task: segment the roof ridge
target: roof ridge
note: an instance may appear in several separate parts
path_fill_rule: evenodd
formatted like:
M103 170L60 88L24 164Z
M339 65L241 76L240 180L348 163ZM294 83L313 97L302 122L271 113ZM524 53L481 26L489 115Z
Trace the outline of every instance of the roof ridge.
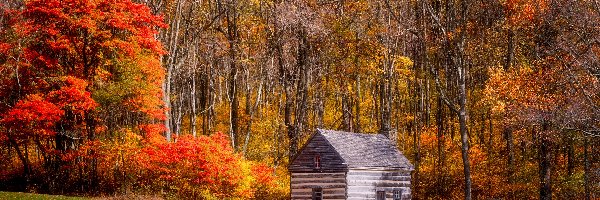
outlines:
M402 152L398 150L396 146L391 142L389 138L382 134L378 133L360 133L322 129L317 129L318 133L322 134L327 141L340 156L349 167L379 167L412 169L413 168Z

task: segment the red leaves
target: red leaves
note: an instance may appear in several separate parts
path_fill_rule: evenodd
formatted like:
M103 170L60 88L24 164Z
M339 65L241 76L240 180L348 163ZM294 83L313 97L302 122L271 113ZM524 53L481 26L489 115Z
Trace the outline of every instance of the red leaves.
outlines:
M21 100L12 108L8 110L8 112L3 115L0 122L8 129L10 129L14 132L28 135L31 134L36 134L40 136L51 136L55 134L53 127L61 118L65 113L56 106L56 105L44 99L41 95L35 94L29 96L25 99Z
M87 91L86 92L87 82L81 79L69 76L63 78L64 83L65 85L60 88L61 89L50 92L48 96L54 102L63 110L68 110L83 116L84 112L92 110L98 106L96 102L91 98L91 93Z
M10 44L6 43L0 42L0 54L9 54L7 53L11 50L12 46Z
M273 169L264 164L260 163L262 164L256 164L252 166L252 172L257 184L264 187L271 188L275 187L275 183L274 182L275 178L272 173Z
M38 54L36 56L28 56L31 60L41 58L40 64L48 66L54 66L58 64L77 68L70 70L67 74L88 79L93 76L96 68L103 67L101 62L95 62L94 60L110 59L114 57L121 59L123 55L129 58L134 58L140 54L150 52L151 56L165 53L161 45L154 37L158 27L166 27L161 18L152 14L147 6L127 1L93 0L86 1L74 0L32 0L26 2L25 8L19 12L15 12L17 20L12 27L18 35L28 39L23 41L32 42L26 45ZM90 68L89 70L80 68Z
M25 99L20 100L14 107L9 109L0 119L5 128L11 129L15 132L19 132L29 134L34 134L40 136L51 136L55 134L54 127L65 115L65 111L82 116L84 112L95 108L97 105L91 97L89 92L85 91L87 84L83 80L68 76L63 78L65 86L61 87L60 89L49 92L47 95L35 94L28 95Z
M153 15L147 6L127 0L122 1L108 0L28 0L17 10L9 10L0 5L0 47L0 86L0 142L9 139L17 142L16 150L30 155L34 147L45 155L27 158L23 163L32 163L37 171L39 165L60 163L61 170L79 169L79 173L71 173L75 176L90 173L85 165L93 162L99 165L99 171L110 172L108 176L114 178L113 167L126 170L139 177L143 176L142 172L149 168L160 175L140 179L156 181L148 178L163 178L167 182L177 178L204 180L196 175L202 171L185 174L174 166L221 172L219 167L195 168L194 164L206 166L199 161L218 163L223 162L237 162L241 159L228 148L195 144L199 140L183 139L181 143L167 144L161 135L164 130L163 125L149 124L165 118L160 95L165 70L160 66L159 55L165 53L155 36L159 27L166 27L161 17ZM228 155L223 161L197 152L212 152L211 148L222 148L215 152L215 156ZM55 177L63 172L51 172L50 176ZM142 140L139 132L144 132L147 140ZM65 180L66 184L73 184L72 180ZM202 142L207 143L210 139L204 138ZM127 122L119 122L126 116ZM120 133L126 136L113 136ZM31 150L22 150L27 146ZM208 173L205 177L214 177ZM137 166L138 162L146 165ZM95 135L110 132L106 135ZM154 151L161 149L167 152Z
M178 138L176 143L169 143L165 142L152 144L144 148L138 158L139 166L142 166L143 175L143 179L150 179L146 181L142 180L139 181L161 185L165 184L173 186L172 188L179 188L177 193L186 196L192 194L194 190L186 189L190 187L207 191L219 198L236 197L250 198L252 194L246 178L256 175L260 182L269 182L272 177L262 172L269 170L264 166L256 166L256 173L249 173L251 169L244 167L252 167L238 154L234 153L229 144L229 140L225 134L217 133L210 136L202 136L195 138L188 135Z
M164 27L161 17L153 15L147 6L129 1L97 0L82 1L78 0L29 0L21 10L2 10L2 16L10 14L0 30L0 54L12 53L12 57L21 59L12 59L0 64L0 71L12 73L0 80L4 84L10 84L2 90L13 90L18 87L21 96L37 93L48 94L44 98L62 110L75 115L62 121L81 120L74 125L80 125L85 112L91 111L99 106L90 96L99 89L91 81L100 78L104 84L120 81L114 79L121 78L123 82L134 81L136 86L144 86L132 90L135 94L127 95L127 101L132 101L131 111L146 114L148 119L163 119L162 103L160 99L163 70L158 59L158 55L164 53L161 45L154 37L158 27ZM117 68L128 68L121 71L137 73L131 76L137 78L106 76L111 73ZM105 72L102 77L97 77L97 72ZM12 92L0 91L0 95ZM41 82L49 84L36 84Z

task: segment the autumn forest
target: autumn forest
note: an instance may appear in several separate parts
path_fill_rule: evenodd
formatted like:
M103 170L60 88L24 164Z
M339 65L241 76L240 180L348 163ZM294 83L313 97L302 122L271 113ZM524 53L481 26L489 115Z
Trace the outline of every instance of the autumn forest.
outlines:
M128 195L174 199L290 199L289 163L317 128L367 133L396 132L397 146L414 166L411 189L413 199L599 199L600 191L600 1L596 0L1 0L0 5L0 190L93 197Z

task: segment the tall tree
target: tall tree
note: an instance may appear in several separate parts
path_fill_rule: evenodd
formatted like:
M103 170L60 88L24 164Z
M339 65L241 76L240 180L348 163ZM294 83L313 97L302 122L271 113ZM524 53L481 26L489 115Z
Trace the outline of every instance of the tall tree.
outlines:
M435 65L430 65L430 70L434 76L437 89L441 99L451 111L457 115L459 123L459 129L461 137L461 152L463 165L464 181L464 199L471 199L471 170L469 158L469 140L467 131L467 90L466 85L468 58L465 51L467 42L467 26L468 20L467 16L468 8L468 2L465 0L460 1L452 1L446 2L446 16L434 13L431 5L427 8L432 18L437 29L441 31L443 43L446 50L448 60L446 64L450 67L450 71L446 71L446 77L454 77L456 84L458 92L454 98L458 102L454 102L446 95L448 92L443 86L440 80L439 71L433 67ZM446 36L456 35L450 38ZM458 16L454 15L458 12Z
M88 147L99 140L96 134L108 132L103 127L108 124L137 129L136 125L147 125L163 118L161 105L157 97L161 94L160 86L163 74L157 59L164 51L161 45L155 38L158 27L166 27L158 16L152 15L148 7L129 1L116 2L106 1L25 1L20 10L2 10L12 13L9 22L3 31L2 43L14 48L9 52L3 52L11 58L0 61L0 71L12 71L0 79L7 87L0 88L1 113L10 113L1 117L0 133L6 134L23 161L26 173L30 171L30 144L34 144L36 149L42 154L44 167L54 173L52 181L57 181L61 178L77 178L90 180L83 186L92 187L97 183L97 160L94 156L85 158L77 156L83 154L94 155L98 153L93 149L80 147ZM76 167L81 173L62 173L62 166L75 162L76 159L90 164ZM114 120L120 116L132 114L136 124ZM119 104L124 110L114 110L112 104ZM106 88L120 88L108 94ZM107 113L114 113L114 116L106 117ZM20 128L14 127L21 122ZM35 105L43 107L31 107Z

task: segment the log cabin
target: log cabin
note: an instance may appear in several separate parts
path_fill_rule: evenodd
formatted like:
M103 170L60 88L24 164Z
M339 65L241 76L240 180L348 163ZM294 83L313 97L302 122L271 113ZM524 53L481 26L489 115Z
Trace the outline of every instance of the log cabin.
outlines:
M397 149L395 140L394 143L383 134L369 134L345 132L340 131L317 129L292 160L288 168L291 176L291 199L305 199L320 200L324 199L375 200L400 200L411 199L411 172L415 169L408 159Z

